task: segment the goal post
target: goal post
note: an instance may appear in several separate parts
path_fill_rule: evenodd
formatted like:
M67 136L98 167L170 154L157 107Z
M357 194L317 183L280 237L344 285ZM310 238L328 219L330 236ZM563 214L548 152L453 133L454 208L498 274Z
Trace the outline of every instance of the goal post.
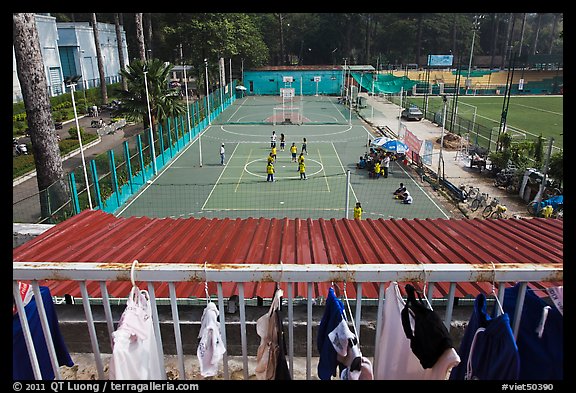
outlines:
M291 124L301 125L303 117L302 116L301 108L297 106L292 107L290 106L283 107L277 107L273 108L273 112L272 121L274 125Z

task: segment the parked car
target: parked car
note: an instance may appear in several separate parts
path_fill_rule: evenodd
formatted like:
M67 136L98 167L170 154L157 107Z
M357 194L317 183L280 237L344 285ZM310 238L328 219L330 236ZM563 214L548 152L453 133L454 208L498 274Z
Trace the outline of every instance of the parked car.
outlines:
M423 118L423 114L421 110L417 107L416 106L412 106L412 107L405 109L401 112L401 117L406 119L407 120L414 120L419 121Z

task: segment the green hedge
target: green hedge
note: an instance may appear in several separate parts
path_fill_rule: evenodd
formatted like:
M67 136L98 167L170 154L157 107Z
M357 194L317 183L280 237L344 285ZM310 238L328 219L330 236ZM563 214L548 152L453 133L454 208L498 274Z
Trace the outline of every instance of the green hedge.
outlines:
M28 153L30 154L13 157L13 180L35 170L34 156L31 148ZM79 148L79 143L77 139L67 138L59 142L60 154L65 155ZM99 138L94 134L88 134L82 133L82 142L84 147L88 144Z

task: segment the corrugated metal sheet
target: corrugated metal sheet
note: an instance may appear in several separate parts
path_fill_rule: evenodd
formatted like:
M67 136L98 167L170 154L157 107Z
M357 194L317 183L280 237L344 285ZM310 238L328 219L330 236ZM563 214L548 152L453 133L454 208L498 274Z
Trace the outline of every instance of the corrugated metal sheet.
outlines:
M130 263L137 258L141 263L280 264L347 264L385 263L389 264L444 263L485 264L563 263L563 221L539 218L494 220L466 219L367 219L362 221L343 219L274 219L260 218L238 219L153 218L141 217L119 218L99 210L83 212L55 226L36 238L13 250L13 261L26 262L75 262ZM272 297L275 283L246 283L245 297ZM177 297L205 297L204 283L177 283ZM52 293L57 296L70 295L79 296L78 284L70 281L49 282ZM489 293L491 286L485 283L458 283L455 296L475 295L480 291ZM111 297L125 297L129 292L130 282L114 282L107 286ZM363 297L377 298L378 289L376 284L364 284ZM155 284L156 297L168 297L168 283ZM434 297L447 296L448 283L436 283ZM314 284L314 296L326 296L329 284ZM223 296L228 297L237 293L237 284L225 283ZM91 282L87 286L90 296L100 297L99 283ZM294 296L306 296L306 285L302 283L294 286ZM349 285L348 296L355 296L353 285ZM215 284L210 284L210 293L216 293Z

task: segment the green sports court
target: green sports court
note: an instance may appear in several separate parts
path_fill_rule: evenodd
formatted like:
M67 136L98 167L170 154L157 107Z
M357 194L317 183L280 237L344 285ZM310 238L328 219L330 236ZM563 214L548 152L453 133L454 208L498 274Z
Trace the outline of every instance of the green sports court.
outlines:
M450 214L432 200L420 183L403 164L391 161L389 178L371 179L366 170L356 168L359 157L365 154L368 142L376 136L334 96L318 95L285 97L277 96L247 96L237 99L229 106L135 195L116 211L116 215L124 217L137 216L184 218L192 217L201 218L320 218L329 219L352 218L355 202L360 201L364 210L363 218L448 218ZM290 147L294 142L300 155L303 138L307 139L307 154L305 158L307 180L300 180L297 163L292 162ZM266 163L271 150L271 137L274 130L277 136L277 159L275 163L275 182L267 182ZM391 197L400 182L404 183L414 198L414 204L406 205ZM225 165L220 165L220 147L223 143L225 147ZM280 134L285 134L285 149L280 149Z

